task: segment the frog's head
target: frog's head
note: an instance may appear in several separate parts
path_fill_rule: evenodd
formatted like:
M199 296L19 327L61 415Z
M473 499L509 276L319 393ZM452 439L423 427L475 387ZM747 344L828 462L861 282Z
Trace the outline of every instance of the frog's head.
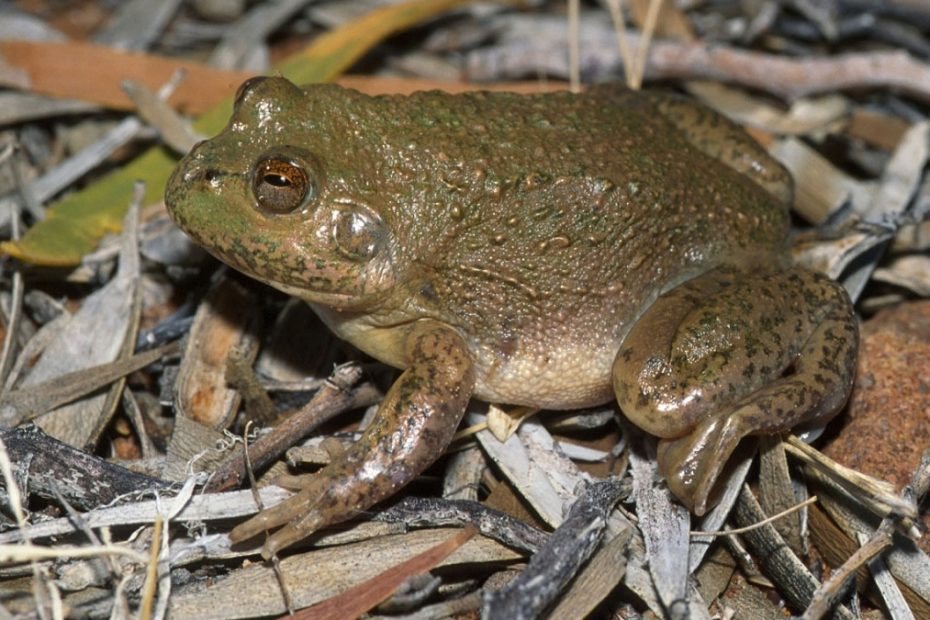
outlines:
M171 216L184 231L222 261L262 281L308 301L340 309L362 308L383 297L394 286L396 258L387 220L391 219L377 203L377 193L364 188L364 161L351 161L358 148L351 145L351 134L360 130L347 124L347 115L339 101L347 96L333 87L323 88L323 97L309 101L306 93L283 78L255 78L243 83L236 96L234 112L226 129L215 138L199 143L181 162L167 185L166 203Z

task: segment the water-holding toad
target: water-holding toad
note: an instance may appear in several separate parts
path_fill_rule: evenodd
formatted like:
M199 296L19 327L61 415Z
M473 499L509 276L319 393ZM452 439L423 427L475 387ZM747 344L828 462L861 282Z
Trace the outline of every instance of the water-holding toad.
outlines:
M323 526L346 519L393 494L441 456L471 399L563 410L618 400L623 413L636 425L659 438L659 465L673 493L699 515L707 510L713 485L737 443L748 434L781 432L801 424L821 424L842 408L852 386L858 327L845 290L825 276L791 265L786 252L791 185L787 173L735 124L692 101L667 94L632 92L618 86L597 86L582 94L420 93L409 96L371 97L332 85L298 87L281 78L255 78L240 87L232 119L221 135L197 145L179 166L168 186L166 204L179 226L217 257L251 276L307 301L335 333L380 360L403 369L362 438L339 459L310 477L298 494L235 528L231 537L238 541L282 525L265 544L266 556Z

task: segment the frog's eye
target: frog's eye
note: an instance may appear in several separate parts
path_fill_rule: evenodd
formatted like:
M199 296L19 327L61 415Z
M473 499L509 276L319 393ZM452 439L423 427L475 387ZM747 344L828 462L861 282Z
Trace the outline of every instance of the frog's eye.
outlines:
M273 156L260 159L254 168L252 180L252 191L260 209L275 214L284 214L292 212L307 203L316 193L314 182L306 167L294 160Z

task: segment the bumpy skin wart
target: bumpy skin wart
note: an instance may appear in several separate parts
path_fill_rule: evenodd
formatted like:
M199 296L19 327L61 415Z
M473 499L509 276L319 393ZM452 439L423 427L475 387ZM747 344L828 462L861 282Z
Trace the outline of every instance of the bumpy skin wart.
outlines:
M745 434L779 432L800 423L826 420L842 406L851 385L857 328L846 293L829 279L789 266L786 253L790 183L784 170L734 124L689 100L602 85L580 95L563 93L532 96L486 93L370 97L328 84L298 88L284 79L267 78L244 83L227 130L191 150L170 181L165 202L179 226L223 261L309 303L336 333L382 361L406 369L359 444L312 478L296 497L235 529L237 541L293 520L270 539L266 553L371 506L414 478L444 450L470 396L497 402L564 409L595 405L616 397L630 420L662 438L660 463L676 496L699 512L705 510L712 485L734 446Z

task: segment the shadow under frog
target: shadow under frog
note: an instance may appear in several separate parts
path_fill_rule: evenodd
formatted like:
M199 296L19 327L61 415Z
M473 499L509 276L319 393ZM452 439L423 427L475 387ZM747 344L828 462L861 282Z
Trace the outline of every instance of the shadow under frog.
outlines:
M735 124L692 101L667 94L633 92L608 84L577 94L440 93L371 97L332 85L298 87L281 78L256 78L241 85L228 128L186 155L169 183L165 202L178 225L218 258L259 280L307 301L335 333L379 360L403 369L362 438L329 466L307 477L294 496L233 529L234 542L280 526L264 545L265 557L326 525L347 519L395 493L444 453L470 399L554 409L588 407L615 399L631 422L659 438L658 464L674 496L699 515L707 510L713 484L744 435L782 432L800 424L822 424L841 408L851 390L858 336L852 305L843 289L825 276L790 265L786 251L791 184L787 172Z

